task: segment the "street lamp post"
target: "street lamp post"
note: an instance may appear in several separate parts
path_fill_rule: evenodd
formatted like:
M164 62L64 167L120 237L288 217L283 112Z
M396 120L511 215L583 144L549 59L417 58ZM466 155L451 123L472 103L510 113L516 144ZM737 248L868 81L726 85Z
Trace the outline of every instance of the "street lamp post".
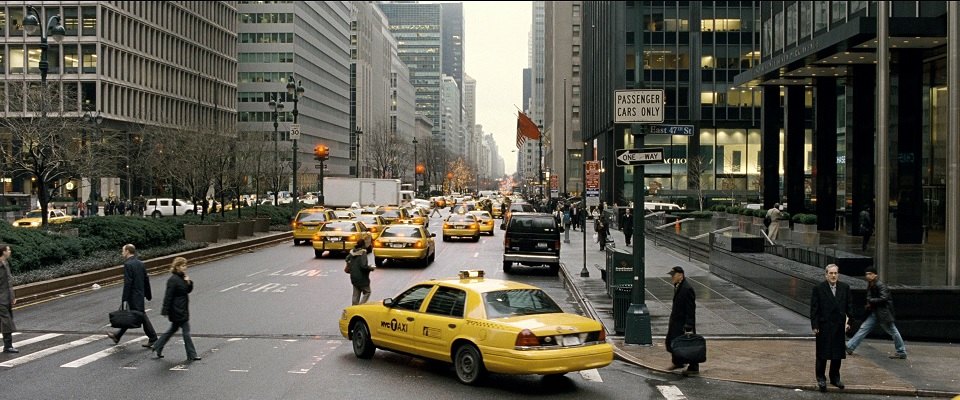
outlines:
M61 42L65 34L65 30L61 23L60 15L51 16L48 21L45 30L40 24L40 15L36 8L32 6L27 6L28 14L24 17L23 24L24 30L29 34L34 34L39 28L41 31L41 57L39 63L39 68L41 75L41 81L44 91L47 88L46 81L49 65L47 56L48 44L48 35L52 36L57 43ZM46 112L45 101L42 110L42 117L46 117ZM48 94L44 92L44 97Z
M99 177L90 177L90 184L91 188L88 200L88 212L95 214L95 207L96 202L99 201L100 179ZM97 132L98 141L100 134L100 128L103 121L103 117L98 109L95 115L91 114L89 111L84 113L82 117L85 124L93 123ZM83 131L84 137L86 131Z
M419 173L417 161L417 148L418 140L414 136L412 143L414 147L414 164L413 162L414 168L414 194L416 198L419 189L418 184L418 175Z
M542 152L543 132L543 125L541 120L538 126L539 132L538 148L539 152L538 159L538 180L540 201L543 201L544 197L543 188L543 156Z
M361 156L361 141L362 131L361 127L357 126L355 130L356 136L356 170L357 178L361 178L362 176L360 168L361 168L361 164L360 160Z
M274 170L276 172L274 194L274 206L279 205L279 199L278 199L280 184L279 155L278 146L278 124L279 112L284 108L282 101L277 101L276 98L272 98L268 104L272 111L272 115L274 132L273 136L275 157Z
M292 179L293 203L293 207L295 214L298 209L298 193L297 178L299 167L297 159L298 155L298 141L299 137L298 114L298 105L299 97L303 95L305 91L302 85L302 81L294 82L294 77L291 75L286 86L288 94L292 94L294 106L292 112L294 125L297 126L296 133L291 132L291 137L293 140L293 161L292 171L293 175Z

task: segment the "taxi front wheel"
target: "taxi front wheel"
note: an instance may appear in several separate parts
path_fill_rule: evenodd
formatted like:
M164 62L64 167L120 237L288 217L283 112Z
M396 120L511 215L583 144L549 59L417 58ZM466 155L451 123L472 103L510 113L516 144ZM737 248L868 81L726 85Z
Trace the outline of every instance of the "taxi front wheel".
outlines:
M458 347L455 354L454 363L455 369L459 380L463 383L469 385L477 384L483 377L485 373L482 358L477 348L471 344L466 344Z
M370 336L370 332L367 324L363 321L359 321L354 326L352 337L352 344L355 355L359 358L364 359L369 359L373 357L376 349Z

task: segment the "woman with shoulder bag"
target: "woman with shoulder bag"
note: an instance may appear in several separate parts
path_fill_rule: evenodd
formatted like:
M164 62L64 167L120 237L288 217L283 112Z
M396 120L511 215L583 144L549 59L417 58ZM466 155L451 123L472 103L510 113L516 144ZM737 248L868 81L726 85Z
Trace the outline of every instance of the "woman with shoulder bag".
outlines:
M190 335L189 314L189 294L193 289L193 281L186 275L187 261L183 256L175 258L171 267L171 276L168 280L161 314L168 317L171 323L167 331L162 334L153 348L158 358L163 358L162 351L164 346L173 334L179 329L182 333L188 360L194 361L201 360L196 351Z

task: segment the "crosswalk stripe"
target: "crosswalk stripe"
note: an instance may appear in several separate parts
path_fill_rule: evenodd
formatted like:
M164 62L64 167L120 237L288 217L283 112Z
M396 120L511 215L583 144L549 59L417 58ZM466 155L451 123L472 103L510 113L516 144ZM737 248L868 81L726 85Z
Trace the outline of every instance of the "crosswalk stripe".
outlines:
M141 337L128 341L120 345L117 345L90 355L60 366L64 368L77 368L119 352L123 350L125 346L129 345L129 344L143 341L147 339L146 335Z
M678 387L671 385L658 385L657 388L666 400L687 400L686 396L682 393Z
M33 361L58 352L90 343L100 340L106 337L105 335L101 334L93 335L77 340L49 348L14 359L1 363L0 362L0 367L10 368Z
M50 334L46 334L20 341L14 342L18 346L25 346L42 341L63 335L61 334L56 334L52 333Z
M602 383L603 381L597 369L591 369L587 370L582 370L578 372L584 379L588 381Z

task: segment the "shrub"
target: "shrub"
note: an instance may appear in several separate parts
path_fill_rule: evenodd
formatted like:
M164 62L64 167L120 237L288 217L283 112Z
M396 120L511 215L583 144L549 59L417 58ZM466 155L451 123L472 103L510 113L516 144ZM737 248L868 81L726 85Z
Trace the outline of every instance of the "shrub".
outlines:
M746 208L741 208L739 211L740 216L741 215L748 216L753 216L753 210L751 209Z
M794 215L789 220L793 223L802 223L801 220L802 213L799 213Z
M790 220L791 218L791 217L790 213L783 211L785 212L781 212L781 216L780 219L786 220Z
M817 222L817 216L814 214L802 214L801 221L802 224L816 224Z
M75 220L71 223L78 228L79 237L94 239L97 241L96 249L104 249L117 248L130 242L139 248L145 248L159 246L166 246L183 238L181 218L134 218L122 216L107 216L103 217L86 218Z
M759 209L755 209L757 210L753 210L753 216L756 217L761 218L765 218L766 216L767 210Z
M288 225L293 219L294 215L292 206L288 205L273 206L271 205L260 205L258 213L260 217L267 217L271 218L271 225ZM241 218L252 218L256 216L255 211L255 207L251 206L252 207L245 207L241 209ZM234 211L233 215L237 215Z
M723 205L715 205L710 208L711 211L720 212L726 212L727 210L727 206Z
M0 223L0 242L12 245L11 265L12 271L19 272L41 268L47 265L56 264L70 258L83 256L97 248L97 241L86 238L70 237L55 234L36 229L16 228Z
M708 211L696 211L691 213L690 212L690 217L698 219L710 219L713 215L714 214Z

